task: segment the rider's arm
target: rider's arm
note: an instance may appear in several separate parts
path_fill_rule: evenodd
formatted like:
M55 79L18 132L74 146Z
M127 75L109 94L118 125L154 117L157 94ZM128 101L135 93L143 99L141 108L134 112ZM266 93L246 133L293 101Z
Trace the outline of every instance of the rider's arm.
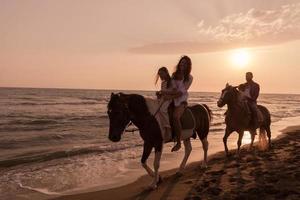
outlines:
M189 79L187 82L184 82L185 89L188 90L190 87L193 81L193 76L191 75L190 74Z
M252 94L251 92L251 97L253 101L256 101L259 95L260 90L260 86L258 84L254 86L253 89Z

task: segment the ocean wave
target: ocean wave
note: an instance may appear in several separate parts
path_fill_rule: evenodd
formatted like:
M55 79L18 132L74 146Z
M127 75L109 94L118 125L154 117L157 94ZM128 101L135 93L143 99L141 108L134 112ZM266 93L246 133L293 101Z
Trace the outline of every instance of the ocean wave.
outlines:
M212 128L211 127L210 132L224 132L224 128Z
M99 97L95 98L97 97L80 97L81 100L90 100L99 102L108 103L109 99L107 98Z
M75 121L90 120L105 119L109 118L108 117L108 115L103 115L97 116L91 115L93 116L84 116L72 117L67 120Z
M223 122L215 122L210 125L212 126L220 126L225 125L225 124L224 120Z
M99 153L99 154L106 153L106 152L111 153L137 147L141 147L144 145L142 144L126 144L116 146L118 145L112 146L114 145L109 145L105 147L100 148L98 147L76 148L69 150L65 150L50 152L46 152L38 154L34 153L30 154L31 153L27 153L23 155L17 155L16 157L2 160L0 160L0 168L3 167L11 167L23 164L37 162L42 162L63 158L88 154Z
M54 119L48 118L50 119L32 119L34 120L24 119L12 120L7 123L7 125L49 125L58 124L59 122L59 121Z
M50 191L46 188L36 188L28 186L23 185L20 181L18 184L20 188L31 190L37 192L48 195L61 195L61 193L53 192Z
M5 123L0 122L1 125L42 125L65 124L69 122L76 121L87 121L92 120L107 119L108 115L105 114L99 115L96 113L94 113L98 115L94 115L76 116L42 116L22 115L14 115L9 114L5 115L5 114L0 115L0 117L6 118ZM14 120L9 120L9 118L13 119ZM15 118L19 118L20 119L15 119Z
M9 103L9 105L13 105L14 106L18 105L27 106L47 106L64 105L93 105L101 103L102 102L88 101L85 101L81 102L57 102L51 103L47 102L49 103L35 102L29 102L13 103Z

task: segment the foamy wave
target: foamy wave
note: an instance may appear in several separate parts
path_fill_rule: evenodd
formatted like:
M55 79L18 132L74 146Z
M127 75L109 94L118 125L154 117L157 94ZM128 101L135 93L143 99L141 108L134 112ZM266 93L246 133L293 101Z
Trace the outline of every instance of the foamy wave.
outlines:
M28 152L24 155L19 155L15 158L8 159L4 160L0 160L0 167L10 167L22 164L36 162L47 161L57 159L68 157L77 156L86 154L101 153L99 154L106 153L111 153L137 147L140 147L144 144L130 143L132 144L112 145L108 145L101 147L94 147L96 146L88 147L81 147L67 150L51 152L46 152L38 154L34 152L31 156Z
M50 195L61 195L61 193L54 192L50 191L46 188L36 188L28 186L26 186L19 182L18 184L19 186L20 187L24 189L26 189L38 192L43 194Z
M27 106L25 105L32 106L49 106L54 105L52 106L59 105L93 105L101 103L102 102L88 101L85 101L81 102L59 102L51 103L35 102L30 102L14 103L10 103L9 105L20 105Z

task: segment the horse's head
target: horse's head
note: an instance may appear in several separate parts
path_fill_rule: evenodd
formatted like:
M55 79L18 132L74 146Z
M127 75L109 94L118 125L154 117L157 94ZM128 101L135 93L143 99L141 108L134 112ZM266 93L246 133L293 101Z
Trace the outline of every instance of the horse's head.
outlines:
M107 113L108 113L110 125L109 128L109 139L114 142L118 142L121 140L121 136L123 133L126 127L130 121L130 115L128 107L128 96L124 94L120 93L116 94L112 93L111 96L110 100L107 107L108 109Z
M229 103L236 98L238 91L235 86L234 88L233 86L232 86L227 83L225 89L222 90L221 96L218 101L217 104L219 108L220 106L220 108Z

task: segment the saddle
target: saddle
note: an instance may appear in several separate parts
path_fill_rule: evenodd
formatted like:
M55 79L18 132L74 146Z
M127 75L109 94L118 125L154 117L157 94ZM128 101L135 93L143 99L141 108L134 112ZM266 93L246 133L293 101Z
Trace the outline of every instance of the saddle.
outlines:
M193 134L192 136L195 140L196 136L196 132L194 130L196 126L196 123L195 118L192 112L189 107L187 107L182 115L180 120L181 122L182 131L182 135L185 135L186 133L190 134L192 132ZM177 137L176 136L175 131L173 123L173 114L175 107L173 103L172 102L169 106L168 110L170 123L172 132L172 140Z
M195 118L190 108L186 108L181 118L182 132L182 139L186 139L191 137L196 138L196 134L194 131L194 129L196 125ZM171 103L168 108L169 121L170 123L171 129L171 133L167 133L161 132L164 133L164 142L169 142L173 141L176 136L175 133L173 125L173 115L174 109L175 107L173 103ZM159 102L157 100L149 98L146 98L146 103L150 113L155 116L156 120L158 121L160 128L162 128L161 126L162 124L158 114L157 115L157 111L160 106Z
M245 101L243 106L246 111L248 114L250 118L250 124L254 124L254 119L255 121L254 116L255 118L254 114L251 109L250 103L247 101ZM257 106L257 120L260 125L263 122L264 118L263 119L263 114L259 108Z

